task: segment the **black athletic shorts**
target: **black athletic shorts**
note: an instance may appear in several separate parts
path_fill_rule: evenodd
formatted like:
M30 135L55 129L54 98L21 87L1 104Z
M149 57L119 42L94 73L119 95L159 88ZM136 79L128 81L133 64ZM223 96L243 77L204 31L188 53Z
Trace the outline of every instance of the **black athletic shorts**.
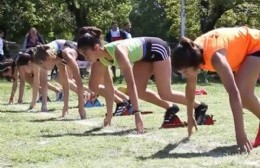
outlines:
M142 60L142 61L149 62L161 61L164 60L169 59L170 55L170 48L166 42L159 38L153 37L144 37L143 44L144 56Z
M258 57L260 58L260 51L257 51L251 54L248 55Z

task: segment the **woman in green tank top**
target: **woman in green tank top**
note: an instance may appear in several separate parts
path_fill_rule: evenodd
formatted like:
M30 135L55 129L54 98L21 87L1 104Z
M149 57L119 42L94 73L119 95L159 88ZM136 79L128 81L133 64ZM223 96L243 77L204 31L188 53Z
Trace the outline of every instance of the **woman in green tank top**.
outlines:
M174 105L172 107L172 102L175 102L186 105L187 101L185 96L183 93L171 90L171 63L169 46L162 39L151 37L142 37L118 41L107 44L103 46L100 38L102 31L95 27L84 27L79 30L78 51L89 61L94 62L91 73L89 84L90 89L96 93L102 95L106 98L107 110L107 115L104 121L105 126L110 124L112 117L112 110L113 106L112 104L114 89L108 68L111 65L119 66L124 75L126 82L129 95L135 112L136 126L139 133L143 132L143 126L138 101L138 96L142 99L167 109L164 122L170 122L172 118L179 110L178 106ZM148 89L147 88L147 84L149 79L152 74L154 74L156 79L156 84L159 94L159 95ZM208 106L196 101L194 107L196 112L205 114ZM105 84L105 90L102 92L98 92L99 88L99 84ZM189 123L193 125L197 125L194 116ZM191 135L192 130L189 130L189 135Z

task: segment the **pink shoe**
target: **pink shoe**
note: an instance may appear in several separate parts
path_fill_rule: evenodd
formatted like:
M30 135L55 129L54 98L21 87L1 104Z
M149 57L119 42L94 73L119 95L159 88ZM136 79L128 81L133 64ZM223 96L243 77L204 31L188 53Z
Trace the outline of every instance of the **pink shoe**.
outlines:
M254 148L259 147L260 145L260 129L259 127L258 133L256 137L255 141L254 141L251 143Z

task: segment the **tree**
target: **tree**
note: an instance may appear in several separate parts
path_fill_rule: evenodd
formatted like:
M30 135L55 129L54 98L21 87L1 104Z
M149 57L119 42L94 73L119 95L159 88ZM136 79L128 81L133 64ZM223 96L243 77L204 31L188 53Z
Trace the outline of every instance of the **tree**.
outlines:
M53 3L50 3L50 0L41 0L37 1L29 0L25 1L19 0L4 0L0 7L0 21L1 19L0 27L5 30L8 34L9 38L17 41L18 40L22 41L23 38L28 31L32 26L36 27L47 39L54 39L54 33L56 37L67 36L66 33L74 29L73 24L74 20L71 19L70 13L66 11L65 5L57 5Z
M168 34L168 28L169 30L171 24L169 20L166 19L166 14L164 8L165 8L164 4L161 3L157 0L141 0L136 2L130 15L130 20L132 21L133 29L133 34L136 36L151 36L160 37L166 40L170 40L171 39Z
M213 29L214 29L215 26L217 22L225 13L230 11L234 12L236 8L244 6L246 9L251 6L250 5L254 3L259 5L259 2L255 1L256 2L245 0L210 0L200 0L200 3L199 3L201 11L200 14L200 21L201 29L202 33L205 33ZM246 2L248 1L249 3Z
M180 24L181 20L180 19L181 5L181 1L179 0L160 0L161 3L165 5L166 18L171 24L170 28L167 30L169 35L174 37L177 39L179 39L180 35ZM186 12L186 36L191 37L189 38L194 38L198 35L200 31L199 18L199 12L200 12L198 4L198 0L185 0Z
M221 18L220 18L216 24L217 27L224 26L243 26L245 25L254 28L260 28L260 7L259 9L260 4L258 3L250 3L246 2L246 3L241 4L234 8L224 13Z
M186 0L186 36L187 36L193 39L200 35L200 34L208 32L216 27L229 26L247 25L251 27L257 27L260 23L259 11L260 1L254 0L256 1L244 0L227 0L229 1L223 0ZM160 0L160 2L164 4L167 18L172 24L169 33L174 35L175 37L179 37L180 31L180 0Z
M87 26L94 25L104 30L106 30L110 27L112 20L116 20L120 23L121 23L127 19L132 8L131 7L130 1L126 0L98 0L100 1L92 0L65 0L65 4L66 4L68 9L70 12L74 17L76 23L76 27L77 29L83 26Z

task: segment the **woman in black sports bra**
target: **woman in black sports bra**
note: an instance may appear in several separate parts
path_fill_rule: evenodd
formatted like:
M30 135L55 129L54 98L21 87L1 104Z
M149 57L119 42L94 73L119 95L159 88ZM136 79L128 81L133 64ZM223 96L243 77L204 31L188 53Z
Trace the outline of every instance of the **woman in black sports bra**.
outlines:
M78 96L78 100L79 112L81 119L85 119L86 117L86 112L84 107L85 103L84 93L84 89L79 70L76 60L78 56L77 51L70 46L68 46L68 42L65 40L56 40L49 43L46 45L37 46L36 51L34 57L34 63L38 64L39 65L43 68L49 70L54 69L52 68L56 65L58 69L59 73L59 78L62 84L62 86L64 94L64 105L62 115L63 117L67 115L69 106L68 104L70 85L68 71L70 70L71 74L72 74L76 84L76 88ZM46 76L46 81L43 83L46 83L47 79L47 74Z
M38 80L35 80L35 73L38 73L38 70L32 62L32 59L28 51L19 53L15 60L10 60L1 64L2 65L0 69L1 69L2 73L3 76L12 78L13 83L12 88L11 95L9 99L9 104L13 104L15 94L17 89L18 83L18 79L20 79L19 92L18 100L17 103L23 103L23 99L25 83L26 82L32 86L35 85L39 86ZM59 94L63 91L61 89L55 86L48 82L48 88L53 91L57 94ZM47 108L45 107L46 103L42 101L42 111L47 111ZM33 102L36 102L36 96L34 101L33 99L30 106L30 108L34 107ZM36 89L35 92L39 92L41 95L41 89Z

